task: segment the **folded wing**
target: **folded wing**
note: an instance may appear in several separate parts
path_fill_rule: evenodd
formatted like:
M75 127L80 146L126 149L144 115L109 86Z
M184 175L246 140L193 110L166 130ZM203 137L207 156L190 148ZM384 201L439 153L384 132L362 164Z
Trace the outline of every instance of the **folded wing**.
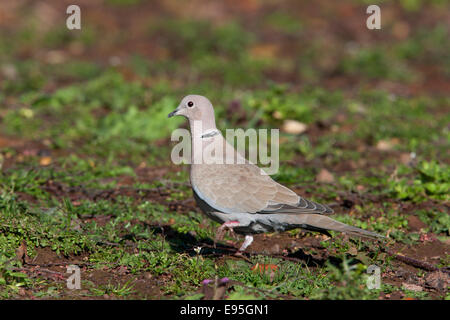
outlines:
M306 213L313 214L330 214L334 211L327 206L305 199L294 192L278 183L256 166L247 162L246 164L225 164L193 165L191 176L193 186L198 196L213 208L225 213L234 213L238 212L266 214L301 214Z

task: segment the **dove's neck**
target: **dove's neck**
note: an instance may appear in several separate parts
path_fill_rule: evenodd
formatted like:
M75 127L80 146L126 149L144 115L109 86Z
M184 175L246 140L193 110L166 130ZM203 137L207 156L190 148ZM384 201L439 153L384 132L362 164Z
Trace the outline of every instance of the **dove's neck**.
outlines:
M216 138L221 135L220 131L216 127L214 117L203 121L197 120L189 120L191 134L192 150L192 156L194 156L194 153L201 153L203 148L210 143Z
M245 151L243 155L236 151L234 147L229 143L226 140L218 129L214 126L203 127L205 126L194 127L197 123L193 126L191 122L191 140L192 144L191 157L191 165L202 164L242 164L248 162L245 158Z
M204 121L198 120L189 120L190 129L192 137L192 138L201 137L215 132L220 133L220 131L216 128L215 119L213 118L211 119L206 120L208 121L202 120Z
M204 152L205 148L213 149L217 149L221 150L226 142L221 133L216 127L214 119L210 121L190 121L191 137L191 147L192 145L191 156L192 164L199 164L200 162L207 161L204 157L211 158L211 152L208 152L205 156ZM213 152L214 156L212 158L221 157L222 156Z

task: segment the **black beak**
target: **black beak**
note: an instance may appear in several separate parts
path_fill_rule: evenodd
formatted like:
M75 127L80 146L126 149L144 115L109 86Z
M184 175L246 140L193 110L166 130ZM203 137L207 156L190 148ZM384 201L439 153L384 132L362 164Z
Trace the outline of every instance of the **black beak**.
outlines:
M172 112L168 114L168 118L170 118L176 115L176 112L179 110L176 110L172 111Z

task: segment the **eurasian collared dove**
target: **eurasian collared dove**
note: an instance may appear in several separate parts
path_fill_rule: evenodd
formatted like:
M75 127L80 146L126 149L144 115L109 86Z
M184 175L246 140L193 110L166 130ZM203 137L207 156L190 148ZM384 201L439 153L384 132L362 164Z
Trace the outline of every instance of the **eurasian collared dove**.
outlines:
M169 118L176 115L184 116L189 120L192 146L191 157L190 178L194 196L198 205L207 216L221 224L217 232L216 241L222 239L225 228L245 236L245 240L238 251L243 252L253 241L253 234L276 231L280 232L296 228L326 233L330 230L344 232L351 235L369 238L383 237L378 234L339 222L326 215L334 213L329 207L303 198L291 190L278 183L256 166L248 161L229 144L216 127L213 106L207 98L197 95L189 95L184 98L176 109L168 115ZM212 152L204 152L208 149L216 151Z

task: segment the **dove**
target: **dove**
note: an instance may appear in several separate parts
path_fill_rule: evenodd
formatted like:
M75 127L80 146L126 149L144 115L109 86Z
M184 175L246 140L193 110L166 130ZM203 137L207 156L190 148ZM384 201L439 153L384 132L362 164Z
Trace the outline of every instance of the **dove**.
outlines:
M190 179L194 197L197 204L205 215L221 224L216 233L215 242L222 240L226 230L246 236L238 252L243 253L253 241L253 235L268 232L281 232L297 228L328 234L328 230L342 232L352 236L375 239L382 236L378 234L342 223L329 217L334 211L329 207L304 198L288 188L276 182L259 167L247 160L228 143L216 126L213 105L206 97L198 95L189 95L184 97L179 105L168 117L182 116L188 119L191 135L191 154Z

